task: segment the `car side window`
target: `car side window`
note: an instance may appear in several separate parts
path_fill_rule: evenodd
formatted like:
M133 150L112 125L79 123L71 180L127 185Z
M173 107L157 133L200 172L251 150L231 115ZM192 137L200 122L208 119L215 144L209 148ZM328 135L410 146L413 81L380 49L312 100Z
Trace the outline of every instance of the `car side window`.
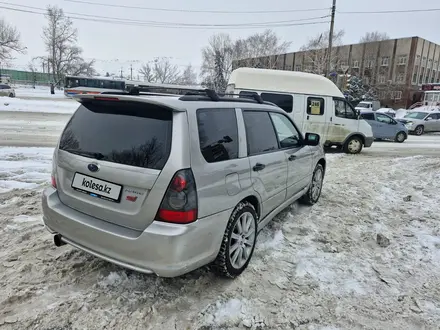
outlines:
M368 120L373 120L374 122L375 118L373 113L362 113L360 116L361 119Z
M238 130L235 109L199 109L197 112L197 118L200 149L205 160L209 163L224 161L238 158Z
M339 99L334 99L335 113L336 116L341 118L352 119L357 119L357 115L355 111L345 100Z
M248 155L255 155L272 151L278 150L278 142L274 128L270 117L268 112L260 111L251 111L247 110L243 112L243 116L245 125L248 151Z
M432 114L428 116L427 119L429 118L431 120L435 120L439 119L440 115L439 117L439 114Z
M377 113L376 115L376 119L379 123L380 122L388 124L391 124L393 120L389 117L385 115Z
M307 100L307 114L310 115L324 115L324 110L325 102L323 98L313 97L308 97Z
M302 141L300 133L298 131L289 119L284 115L277 113L271 112L270 115L277 134L278 139L280 148L293 148L298 147L302 145Z

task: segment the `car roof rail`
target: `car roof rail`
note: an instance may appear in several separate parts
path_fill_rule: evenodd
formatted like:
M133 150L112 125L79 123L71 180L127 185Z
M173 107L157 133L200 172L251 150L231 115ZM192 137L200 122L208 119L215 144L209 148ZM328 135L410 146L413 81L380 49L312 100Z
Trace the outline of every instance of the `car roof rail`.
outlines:
M194 92L188 92L183 96L179 98L179 100L186 101L206 101L208 97L212 101L240 102L249 102L253 101L261 104L265 104L274 105L273 103L264 101L257 93L245 96L237 94L230 94L220 93L221 97L214 89L206 89L202 90L198 90ZM231 96L238 96L238 98L234 98Z

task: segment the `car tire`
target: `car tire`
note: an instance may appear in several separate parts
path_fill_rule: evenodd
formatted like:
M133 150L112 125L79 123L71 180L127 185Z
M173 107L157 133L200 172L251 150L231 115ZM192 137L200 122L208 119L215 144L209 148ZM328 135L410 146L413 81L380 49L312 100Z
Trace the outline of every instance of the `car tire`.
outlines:
M325 174L323 166L321 164L317 164L313 173L312 180L312 181L306 194L302 196L298 201L302 204L309 205L313 205L317 203L321 195L322 187L323 186L324 174Z
M235 278L241 274L247 267L252 257L256 245L258 225L257 222L258 217L254 206L248 202L240 202L233 211L231 215L224 234L220 250L215 260L212 264L212 270L218 275L229 278Z
M402 143L407 139L407 134L405 132L401 131L402 132L398 132L395 137L395 142Z
M352 136L354 137L349 138L347 142L344 144L344 148L343 149L345 153L350 154L357 154L361 152L363 147L363 143L360 137L356 136Z
M14 94L12 93L10 93L9 96L10 98L14 98Z
M424 132L424 126L420 125L416 127L414 131L414 134L418 136L421 136Z

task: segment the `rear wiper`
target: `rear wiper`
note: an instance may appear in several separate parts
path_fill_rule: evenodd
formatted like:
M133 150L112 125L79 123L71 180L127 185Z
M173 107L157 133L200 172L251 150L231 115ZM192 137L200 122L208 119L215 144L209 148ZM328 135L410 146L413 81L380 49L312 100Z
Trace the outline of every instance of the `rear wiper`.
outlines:
M93 158L99 160L100 160L106 157L101 153L85 151L83 151L75 149L71 149L67 148L68 149L61 149L61 150L74 154L90 158Z

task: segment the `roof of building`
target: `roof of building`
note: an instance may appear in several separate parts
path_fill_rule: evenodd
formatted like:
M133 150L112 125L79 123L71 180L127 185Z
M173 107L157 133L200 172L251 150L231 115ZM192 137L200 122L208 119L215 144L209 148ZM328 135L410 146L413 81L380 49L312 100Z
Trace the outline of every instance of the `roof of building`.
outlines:
M334 83L325 77L319 75L301 72L263 69L249 68L238 68L232 72L229 80L229 84L235 84L235 89L240 89L260 91L282 92L287 93L317 95L327 96L344 97L342 93Z

